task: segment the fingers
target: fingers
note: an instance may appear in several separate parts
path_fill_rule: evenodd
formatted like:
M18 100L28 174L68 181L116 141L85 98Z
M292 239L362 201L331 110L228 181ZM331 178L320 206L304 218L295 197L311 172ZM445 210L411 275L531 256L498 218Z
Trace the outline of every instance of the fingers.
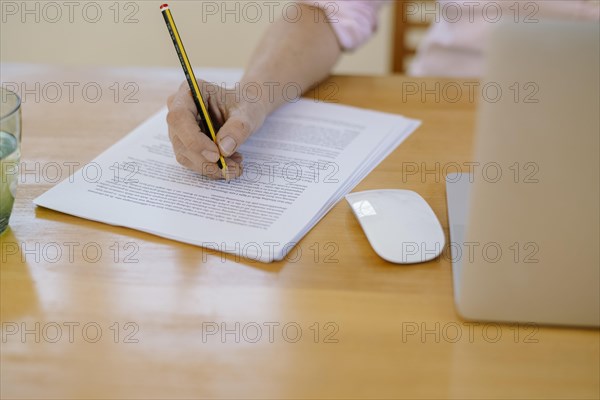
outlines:
M252 126L248 118L240 113L233 113L220 129L217 136L217 140L221 153L225 156L229 156L235 153L241 144L245 142L252 133Z
M235 157L232 154L232 158L226 158L225 161L227 165L227 169L222 170L214 163L205 163L203 166L199 167L195 164L188 168L203 175L212 179L219 180L223 179L230 180L235 179L241 176L243 172L242 161L241 157Z
M216 163L218 159L214 161L208 159L201 154L190 151L184 147L182 143L176 138L172 141L176 159L182 166L213 179L234 179L242 175L242 164L243 158L241 154L235 153L230 157L225 159L227 167L226 172L226 176L224 176L223 172Z
M186 149L199 154L204 153L204 157L214 162L219 159L219 150L215 143L200 130L197 119L198 113L193 99L183 85L177 92L166 101L169 109L167 116L167 123L169 127L169 135L172 143L175 139L181 142Z
M224 104L225 104L223 97L223 89L216 84L200 80L197 81L203 98L211 116L212 121L216 132L217 132L227 118L227 111Z
M187 111L180 108L173 108L167 115L168 130L171 141L178 140L188 150L198 153L205 153L206 158L216 160L219 156L219 150L213 141L206 136L200 129L193 115Z
M178 162L185 167L212 178L218 179L223 178L223 174L217 165L221 155L225 156L227 178L232 179L238 177L242 174L242 156L236 152L240 145L245 142L253 131L252 118L238 108L227 106L218 100L218 96L210 91L217 90L199 81L201 89L211 111L213 121L216 129L219 129L217 136L217 145L201 130L198 124L198 112L192 96L185 81L176 93L167 99L168 110L167 119L169 136Z
M207 162L201 165L190 161L186 161L183 155L181 165L191 170L211 179L218 180L224 179L229 180L235 179L241 176L243 172L243 168L240 158L239 161L234 161L235 158L226 158L227 169L222 170L214 163L209 163Z
M181 165L208 178L215 180L220 180L224 179L229 180L236 179L242 175L243 171L241 162L238 163L228 158L226 161L228 167L224 172L214 163L206 163L201 166L192 162L184 156L180 156L181 161L177 160Z

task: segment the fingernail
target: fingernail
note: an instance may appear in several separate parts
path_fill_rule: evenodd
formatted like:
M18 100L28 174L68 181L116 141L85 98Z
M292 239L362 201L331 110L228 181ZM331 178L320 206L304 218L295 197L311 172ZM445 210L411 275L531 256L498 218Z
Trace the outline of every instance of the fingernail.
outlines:
M219 144L220 144L221 149L225 155L230 155L234 151L236 147L236 143L234 139L228 136L220 140Z
M201 153L208 161L213 162L217 162L219 159L219 155L213 151L205 150Z

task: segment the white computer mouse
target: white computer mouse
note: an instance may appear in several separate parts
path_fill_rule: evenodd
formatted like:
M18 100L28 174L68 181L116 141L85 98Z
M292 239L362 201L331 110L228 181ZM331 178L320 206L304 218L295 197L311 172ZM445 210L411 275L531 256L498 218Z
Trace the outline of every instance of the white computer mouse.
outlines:
M443 230L435 214L426 201L417 193L407 190L373 190L347 194L346 198L373 248L378 255L389 262L405 264L425 262L440 256L445 244L445 238Z

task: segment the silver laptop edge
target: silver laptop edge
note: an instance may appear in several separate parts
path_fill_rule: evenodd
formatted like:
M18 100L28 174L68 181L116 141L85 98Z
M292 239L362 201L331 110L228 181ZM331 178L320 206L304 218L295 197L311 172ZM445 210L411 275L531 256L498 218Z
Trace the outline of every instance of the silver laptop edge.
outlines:
M490 82L504 90L504 96L498 101L483 99L479 104L474 156L472 160L480 165L494 165L500 176L482 176L481 168L469 174L447 175L446 182L455 303L460 316L474 320L581 326L600 326L600 117L600 26L596 23L547 21L535 24L510 24L499 27L490 37L483 85Z

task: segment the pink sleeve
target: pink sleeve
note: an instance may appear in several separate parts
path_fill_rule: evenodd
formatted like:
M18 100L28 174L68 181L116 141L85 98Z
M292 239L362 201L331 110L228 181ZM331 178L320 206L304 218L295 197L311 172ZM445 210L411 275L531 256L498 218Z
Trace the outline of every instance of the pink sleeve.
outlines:
M598 21L600 18L600 9L598 1L578 0L556 0L552 2L544 2L538 1L540 12L541 16L556 17L567 19L583 20Z
M390 1L382 0L298 0L300 3L321 8L324 12L334 31L337 36L341 46L345 50L354 50L363 44L373 35L377 28L378 22L378 12L382 5Z

